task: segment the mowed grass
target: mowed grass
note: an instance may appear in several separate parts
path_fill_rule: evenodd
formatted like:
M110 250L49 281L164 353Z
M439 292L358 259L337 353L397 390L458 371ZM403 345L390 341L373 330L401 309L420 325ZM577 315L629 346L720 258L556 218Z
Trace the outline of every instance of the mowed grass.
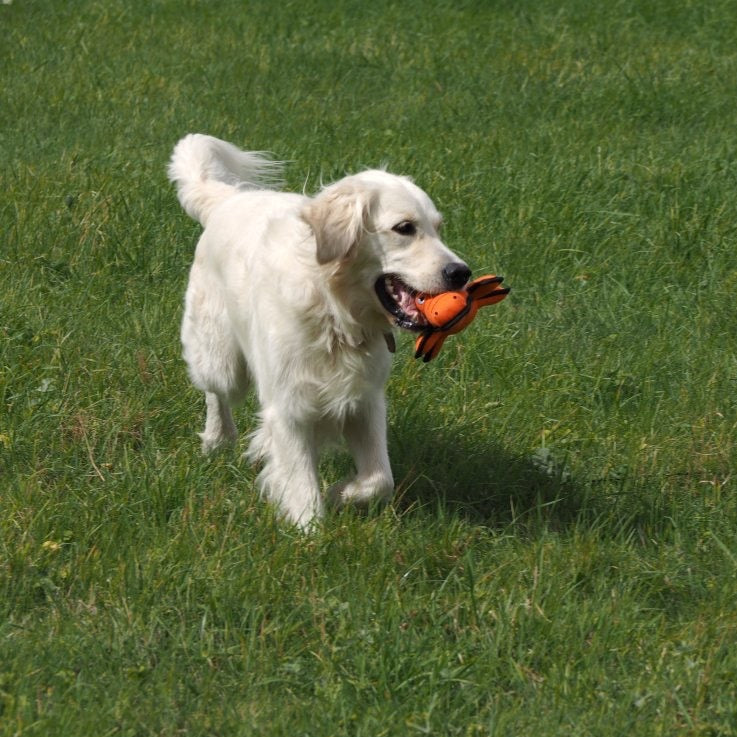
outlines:
M737 505L735 501L737 220L737 11L731 2L387 2L16 2L0 6L2 45L0 250L0 735L737 735ZM299 190L382 161L425 187L446 217L445 239L481 273L502 272L514 290L507 301L486 311L429 366L413 361L410 337L401 340L390 385L390 449L399 492L387 509L333 515L307 537L280 525L253 489L254 472L234 449L204 460L198 453L204 403L187 381L178 341L181 300L199 228L182 213L163 171L174 141L189 131L207 132L288 160L287 186ZM338 451L323 462L328 483L351 469L347 457ZM250 404L237 417L245 434L255 409Z

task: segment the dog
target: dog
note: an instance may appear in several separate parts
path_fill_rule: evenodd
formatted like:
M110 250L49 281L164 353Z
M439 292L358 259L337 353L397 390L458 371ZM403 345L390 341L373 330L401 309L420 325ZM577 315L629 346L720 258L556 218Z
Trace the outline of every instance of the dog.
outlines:
M469 266L443 243L438 233L443 219L428 195L408 178L377 169L350 175L322 188L315 196L280 191L275 183L283 165L260 153L241 150L227 142L202 134L188 134L176 144L167 170L183 209L203 226L190 271L181 330L183 353L192 383L206 394L206 422L200 439L205 453L237 437L232 411L252 386L261 408L246 456L262 466L256 484L286 520L306 529L322 517L326 505L364 504L392 497L394 484L387 448L385 386L390 369L394 327L416 332L426 325L413 300L418 292L433 294L463 287L472 275ZM355 475L330 486L323 500L318 472L319 453L326 443L344 439L355 463Z

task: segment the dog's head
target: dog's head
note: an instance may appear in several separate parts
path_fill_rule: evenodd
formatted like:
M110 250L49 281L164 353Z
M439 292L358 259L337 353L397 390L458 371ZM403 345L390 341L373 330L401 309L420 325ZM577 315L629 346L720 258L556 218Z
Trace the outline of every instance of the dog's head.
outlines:
M317 263L342 267L339 271L351 285L351 299L388 318L398 326L410 330L420 330L427 324L413 301L418 292L433 294L462 287L470 278L471 272L468 266L444 245L438 234L442 219L428 195L409 179L378 170L371 170L341 180L327 187L310 202L303 214L315 237Z

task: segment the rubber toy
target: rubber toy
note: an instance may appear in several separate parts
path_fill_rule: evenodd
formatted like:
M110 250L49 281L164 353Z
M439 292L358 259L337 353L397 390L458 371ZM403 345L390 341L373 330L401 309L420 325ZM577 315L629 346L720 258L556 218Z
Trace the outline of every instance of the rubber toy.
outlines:
M424 362L428 362L438 355L446 338L463 330L474 320L479 308L499 302L507 296L511 289L502 287L503 276L487 275L477 278L461 290L445 292L431 296L420 293L415 299L416 306L428 322L428 327L424 328L415 345L415 358L422 358Z

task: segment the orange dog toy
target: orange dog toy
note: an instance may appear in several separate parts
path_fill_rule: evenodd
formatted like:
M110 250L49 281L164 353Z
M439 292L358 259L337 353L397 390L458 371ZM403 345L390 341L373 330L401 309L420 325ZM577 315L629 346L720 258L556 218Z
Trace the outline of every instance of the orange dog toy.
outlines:
M447 336L461 331L473 321L479 308L497 303L506 297L511 289L500 287L504 277L488 275L477 278L461 290L446 292L431 296L420 294L415 298L415 305L429 323L416 342L415 358L422 357L424 362L428 362L438 355Z

